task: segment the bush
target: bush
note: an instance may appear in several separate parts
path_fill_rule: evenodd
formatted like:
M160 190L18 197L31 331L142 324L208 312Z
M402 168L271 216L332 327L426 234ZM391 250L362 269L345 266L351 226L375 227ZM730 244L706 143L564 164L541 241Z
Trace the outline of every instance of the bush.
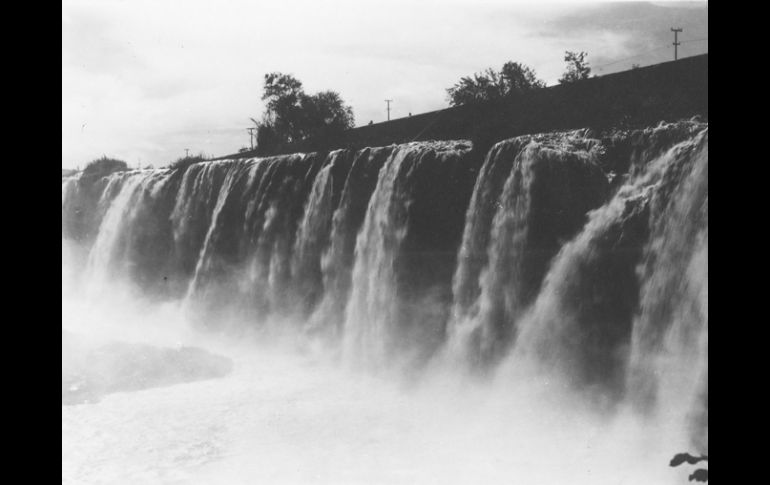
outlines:
M202 152L197 155L189 156L180 158L173 162L168 167L172 169L180 169L185 170L191 165L205 161L206 159L205 155Z
M505 63L499 72L489 68L483 72L461 78L456 84L447 90L449 105L454 106L472 103L497 100L507 97L511 97L517 94L545 87L545 82L539 79L533 69L521 63L509 61Z
M83 175L86 176L102 177L117 172L129 170L127 162L120 160L104 156L95 160L94 160L87 164L83 171Z

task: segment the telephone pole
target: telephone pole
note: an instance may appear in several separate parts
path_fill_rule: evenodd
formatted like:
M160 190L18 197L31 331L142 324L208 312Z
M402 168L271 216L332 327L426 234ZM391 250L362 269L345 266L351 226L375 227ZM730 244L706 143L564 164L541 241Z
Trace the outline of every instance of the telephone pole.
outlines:
M388 99L384 100L387 104L387 119L389 122L390 118L390 103L394 100Z
M254 132L255 128L253 127L249 127L251 128L247 128L248 133L249 131L250 137L250 147L253 152L254 148Z
M189 158L189 148L185 148L185 158Z
M671 31L674 32L674 40L673 44L675 49L675 60L679 59L678 58L678 46L682 43L678 42L678 33L682 32L683 30L681 27L679 28L671 28Z

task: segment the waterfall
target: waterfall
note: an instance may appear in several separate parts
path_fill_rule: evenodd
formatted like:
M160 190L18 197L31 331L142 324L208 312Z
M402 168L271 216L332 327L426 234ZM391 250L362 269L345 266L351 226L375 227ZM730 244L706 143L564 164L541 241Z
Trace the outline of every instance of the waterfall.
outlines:
M297 233L292 258L291 278L295 296L302 306L302 315L306 316L312 311L323 292L322 255L329 245L332 234L333 215L339 203L348 172L351 166L353 152L339 150L330 154L323 167L315 179Z
M708 338L708 135L706 131L693 141L680 146L669 155L673 160L672 167L666 172L660 192L650 202L652 233L638 274L643 282L640 295L640 308L633 325L631 356L628 387L632 390L634 402L660 413L668 414L667 421L694 428L694 446L704 452L708 450L707 431Z
M368 207L364 225L356 243L355 251L356 259L352 276L353 288L345 319L345 347L348 354L375 364L382 364L391 336L389 327L396 324L396 281L394 268L395 260L406 233L406 217L404 213L409 202L404 193L397 193L396 181L402 166L412 153L407 149L397 150L384 167Z
M684 428L696 424L698 434L706 427L707 391L707 240L708 140L706 129L697 136L677 145L645 164L643 171L619 189L608 203L590 214L590 219L579 235L565 245L554 259L537 298L521 321L521 333L508 358L507 367L536 365L548 376L564 379L569 386L617 401L626 398L634 404L653 406L656 394L660 394L655 411L667 413L675 409ZM700 438L700 447L707 450L707 438Z
M437 182L447 180L443 187L452 187L449 181L458 164L466 161L469 146L456 147L443 145L410 144L396 149L381 169L377 184L370 199L363 225L356 241L351 293L345 315L344 346L347 357L357 366L381 368L390 360L393 353L410 354L406 359L419 358L420 351L438 344L443 338L445 321L439 285L435 280L419 289L411 287L416 277L409 275L422 263L427 271L431 262L419 249L425 235L418 232L427 228L421 224L423 217L432 219L436 224L451 223L451 207L440 205L448 196L458 198L459 193L435 193L430 205L425 203L422 184L431 178L430 182L440 186ZM448 290L448 278L444 278Z
M74 266L86 285L105 291L114 280L130 284L137 293L151 299L177 302L204 328L290 329L307 340L322 339L355 369L417 371L428 363L489 373L502 383L523 372L602 404L602 409L628 405L639 415L662 419L685 431L700 450L708 449L708 124L696 121L685 121L636 130L584 130L528 135L502 141L482 155L465 141L428 142L200 163L181 168L125 171L103 176L76 175L62 179L62 243L82 254L83 264Z
M109 204L99 225L98 235L89 256L87 270L90 274L91 283L99 287L115 277L128 276L137 284L147 289L162 289L163 282L168 282L168 258L170 251L170 225L168 218L171 208L169 204L177 187L168 187L177 179L169 172L143 171L126 177L120 184L120 189ZM119 173L112 176L115 181L124 178ZM104 192L111 192L109 184Z
M351 283L356 236L366 214L366 209L377 182L380 169L392 152L391 146L382 148L366 149L356 154L345 180L339 202L333 214L328 246L323 250L321 258L322 285L323 289L322 299L309 319L308 329L315 334L328 334L333 338L339 338L343 327L345 306L348 299Z
M258 161L252 159L231 163L228 167L212 214L210 223L187 294L188 304L195 307L195 311L208 313L204 319L211 320L229 314L234 318L252 318L263 320L290 307L285 300L290 284L290 263L295 231L300 221L304 204L316 174L326 157L317 154L274 157Z
M230 164L226 163L193 164L184 172L171 216L173 230L174 252L175 262L181 274L187 279L193 276L212 218L219 194Z
M466 354L465 358L478 363L499 357L507 348L514 336L516 323L536 294L550 259L558 250L560 242L570 237L584 224L587 212L604 202L608 189L607 180L597 165L595 149L598 145L568 136L528 137L504 142L493 148L477 181L466 219L465 232L454 281L453 335L449 344L455 351Z

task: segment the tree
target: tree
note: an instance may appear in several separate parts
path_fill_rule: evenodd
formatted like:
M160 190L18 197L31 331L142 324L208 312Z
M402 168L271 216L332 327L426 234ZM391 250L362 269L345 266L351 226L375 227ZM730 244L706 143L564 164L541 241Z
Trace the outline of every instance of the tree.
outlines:
M300 105L304 92L301 82L291 75L278 72L265 74L263 94L261 98L266 103L266 110L263 116L263 123L269 126L278 134L288 142L296 141L301 138Z
M591 70L586 59L588 54L585 52L578 52L566 51L564 59L567 63L567 69L559 80L560 84L569 83L589 78Z
M520 63L510 61L505 63L499 72L489 68L480 73L476 73L471 77L463 77L453 86L447 89L449 103L453 106L483 101L489 101L511 96L534 89L545 87L545 82L537 78L535 71L527 66Z
M355 126L352 108L346 105L339 94L334 91L324 91L311 95L305 93L301 82L289 74L274 72L265 75L263 95L261 99L265 102L266 109L261 121L252 120L257 127L257 148L264 152L270 151L279 145L308 139L312 137L332 136Z
M282 141L286 142L285 136L283 140L278 136L277 131L274 125L267 121L258 122L252 118L252 121L255 122L257 128L256 139L256 145L258 150L263 153L267 153L277 147Z
M302 128L302 134L304 138L328 135L341 132L354 126L354 115L351 107L345 105L338 92L331 91L323 91L310 96L304 95L301 99L300 105L303 117Z
M523 92L532 89L545 87L545 82L537 78L534 70L522 64L508 61L504 64L500 72L500 76L507 93Z

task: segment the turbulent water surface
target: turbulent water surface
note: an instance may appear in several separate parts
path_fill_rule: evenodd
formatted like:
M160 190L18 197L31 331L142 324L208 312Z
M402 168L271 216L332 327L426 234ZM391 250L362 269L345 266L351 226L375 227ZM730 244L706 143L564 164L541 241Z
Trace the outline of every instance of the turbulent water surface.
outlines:
M422 142L386 147L199 163L185 168L118 172L105 176L76 175L62 179L63 396L62 419L62 479L72 483L683 483L690 470L667 467L675 452L708 453L708 125L689 120L641 130L598 133L587 130L526 136L502 141L483 154L466 142Z

